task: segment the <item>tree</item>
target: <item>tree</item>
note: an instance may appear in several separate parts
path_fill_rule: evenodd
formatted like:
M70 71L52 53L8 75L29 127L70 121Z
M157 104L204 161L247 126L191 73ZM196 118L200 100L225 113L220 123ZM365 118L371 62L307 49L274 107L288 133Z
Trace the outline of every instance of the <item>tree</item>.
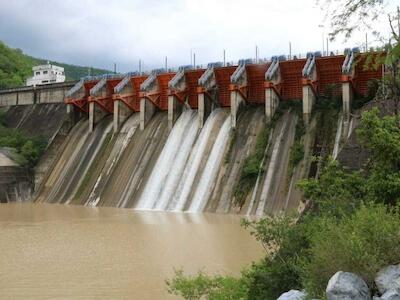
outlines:
M326 12L326 17L329 21L331 30L330 35L331 41L342 36L347 40L357 31L363 31L367 30L372 31L374 37L381 42L383 47L386 51L386 57L382 58L376 57L379 62L384 62L391 76L386 76L382 90L382 100L389 99L394 102L394 113L397 115L400 109L400 76L399 72L400 54L400 8L394 9L388 0L317 0L317 2ZM387 19L388 29L391 33L390 37L388 40L383 33L375 29L383 21L383 17Z

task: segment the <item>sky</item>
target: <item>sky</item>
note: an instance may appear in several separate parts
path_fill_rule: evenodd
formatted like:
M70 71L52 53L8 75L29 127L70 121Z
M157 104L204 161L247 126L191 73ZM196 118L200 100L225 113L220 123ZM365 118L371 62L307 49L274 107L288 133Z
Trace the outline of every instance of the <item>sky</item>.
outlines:
M324 11L316 5L316 0L151 0L22 0L0 0L0 40L14 48L20 48L26 53L33 56L77 65L97 67L112 70L115 62L119 72L124 72L138 70L139 60L143 62L144 70L163 67L167 56L168 68L191 64L191 54L195 53L196 63L204 65L209 62L222 61L224 48L227 61L236 61L243 58L254 58L257 45L260 58L289 53L289 43L291 44L292 54L304 54L310 51L322 50L323 37L326 38L329 28L324 19ZM329 50L343 51L345 47L361 45L365 40L365 33L359 32L349 41L345 42L341 39L329 44Z

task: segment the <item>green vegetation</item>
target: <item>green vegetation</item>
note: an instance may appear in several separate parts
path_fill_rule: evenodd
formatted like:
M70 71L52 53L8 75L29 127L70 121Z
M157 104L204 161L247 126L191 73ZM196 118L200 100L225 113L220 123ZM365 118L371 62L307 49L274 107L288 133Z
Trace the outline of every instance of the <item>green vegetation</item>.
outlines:
M5 122L4 121L3 115L0 115L0 148L9 148L14 155L13 159L22 166L29 168L33 168L36 164L40 158L44 151L47 145L47 142L45 138L40 136L29 137L17 129L12 128L8 128L4 126Z
M359 95L355 95L353 101L351 102L351 106L353 110L361 108L363 105L369 102L374 99L378 91L380 83L379 80L374 79L367 81L367 93L365 96Z
M295 141L295 142L291 148L289 164L289 169L293 170L293 168L297 166L303 158L304 156L304 147L300 141Z
M335 161L328 157L324 161L318 180L313 178L304 180L298 184L307 200L305 212L298 216L287 216L267 217L254 221L243 220L243 224L266 249L266 257L244 270L241 276L235 280L230 278L243 293L231 296L224 285L215 284L216 278L201 274L202 292L197 298L186 299L224 299L275 299L290 289L305 289L310 299L323 299L326 286L330 277L340 270L358 274L373 288L373 279L376 272L387 265L400 263L400 88L400 8L395 12L387 12L392 35L386 46L385 63L388 67L388 74L378 88L371 82L370 90L376 89L378 102L389 100L388 106L392 108L392 114L382 117L377 108L364 112L356 132L358 141L369 154L369 160L363 169L358 171L346 171ZM362 24L376 21L389 1L381 0L363 1L359 0L326 0L320 2L321 6L328 9L327 15L331 17L331 39L343 33L347 39ZM199 287L195 277L185 277L181 271L177 277L180 281L168 280L170 291L185 298ZM337 102L321 100L318 105L323 109L334 110ZM336 96L334 86L331 95L326 90L326 97ZM324 127L329 128L331 121L323 121ZM185 282L183 286L176 283ZM217 293L219 298L212 297ZM218 277L218 281L224 280Z
M245 159L244 164L238 184L235 189L234 194L235 199L234 204L240 207L244 204L246 197L253 187L257 179L259 172L262 171L262 167L261 163L263 159L265 150L268 142L270 131L270 127L264 127L257 137L256 145L254 150L252 154Z
M32 67L38 65L45 64L48 60L35 58L24 54L21 49L14 49L10 48L2 42L0 40L0 89L1 89L25 85L26 79L34 74L32 72ZM78 80L88 74L88 68L51 61L49 63L64 67L66 76L66 80ZM91 69L91 75L97 75L110 73L110 71L99 69Z
M400 262L400 211L398 207L400 198L400 132L398 116L381 117L377 108L363 114L357 134L361 143L370 153L370 160L364 171L347 172L335 161L328 159L319 178L303 180L299 185L309 202L307 210L300 216L278 216L274 218L266 217L256 221L243 220L242 224L265 248L267 257L247 268L239 278L229 278L230 282L236 281L235 287L243 293L238 298L226 297L214 298L211 293L223 295L228 292L224 284L216 284L216 278L201 273L201 281L212 286L212 289L202 288L202 295L207 299L275 299L282 293L291 289L306 289L310 297L322 298L329 278L339 270L353 272L361 276L372 286L373 276L381 267ZM169 290L188 299L201 299L184 297L198 288L198 277L185 277L181 271L176 278L169 281ZM182 285L177 284L177 278L186 284ZM217 282L224 282L220 276Z
M323 296L329 278L339 270L348 271L358 274L365 280L370 287L374 287L374 278L376 274L382 267L399 262L400 254L400 212L398 208L388 208L381 204L364 204L352 214L343 216L340 220L331 216L323 217L318 221L309 238L310 243L309 258L305 258L303 262L303 269L301 274L303 285L311 295Z
M306 132L303 119L302 116L302 112L297 110L298 114L298 119L296 125L294 142L290 150L289 167L289 178L291 177L294 169L300 162L303 159L304 155L304 146L301 139Z
M198 300L205 296L211 300L225 300L244 299L248 292L248 285L246 282L246 275L240 278L236 278L229 276L221 276L217 275L212 277L200 272L194 276L185 277L182 270L177 270L173 279L166 281L169 293L179 296L181 296L185 299L192 300Z

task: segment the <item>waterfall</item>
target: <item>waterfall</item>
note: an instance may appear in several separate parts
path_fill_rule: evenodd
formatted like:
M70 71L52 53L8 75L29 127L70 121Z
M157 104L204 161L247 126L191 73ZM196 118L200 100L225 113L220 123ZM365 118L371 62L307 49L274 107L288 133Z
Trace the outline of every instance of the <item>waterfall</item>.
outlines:
M228 116L219 132L216 140L214 144L206 165L195 193L192 202L188 211L192 212L196 212L203 211L206 205L212 190L212 186L215 181L226 147L229 138L229 134L231 125L231 120Z
M218 115L221 111L220 109L216 109L211 113L206 122L197 140L191 153L190 158L184 170L177 188L175 193L168 208L168 209L176 211L182 211L184 208L191 190L197 173L205 153L207 144L210 139L211 134L215 124L217 120Z
M165 210L167 207L171 198L172 198L176 188L181 178L187 161L198 133L198 124L196 114L192 114L190 122L188 125L189 127L185 137L184 138L172 165L173 166L168 174L168 177L163 187L162 192L160 198L156 204L154 208L158 210Z
M193 132L191 124L195 122L195 112L191 110L185 110L178 120L170 133L167 141L159 157L148 181L145 186L144 190L136 206L137 209L153 209L161 195L163 187L164 187L172 168L182 168L182 166L176 166L176 156L183 157L178 155L183 145L187 147L189 143L185 143L185 139L191 134L197 135ZM177 162L184 165L184 160Z

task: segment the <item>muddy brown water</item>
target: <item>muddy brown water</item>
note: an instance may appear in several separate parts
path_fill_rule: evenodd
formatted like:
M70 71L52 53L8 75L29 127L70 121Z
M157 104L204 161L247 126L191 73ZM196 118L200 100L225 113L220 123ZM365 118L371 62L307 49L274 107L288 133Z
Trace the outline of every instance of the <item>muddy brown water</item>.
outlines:
M182 268L189 273L194 273L201 269L211 273L238 275L242 268L263 257L263 249L240 225L240 216L231 215L172 213L143 211L139 212L125 209L84 207L80 206L36 203L32 204L0 204L0 299L176 299L166 292L165 280L173 275L174 268Z

